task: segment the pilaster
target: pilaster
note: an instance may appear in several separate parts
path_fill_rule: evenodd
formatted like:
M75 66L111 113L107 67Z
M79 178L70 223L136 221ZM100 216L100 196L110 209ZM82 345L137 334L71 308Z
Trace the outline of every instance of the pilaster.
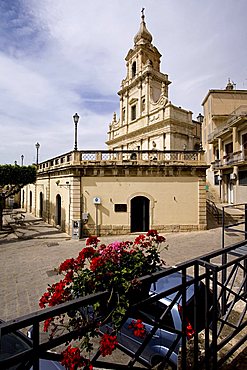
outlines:
M70 218L69 222L71 226L72 224L72 220L80 220L81 218L81 184L80 179L79 177L75 177L71 179L70 190L70 207L71 211L70 214Z

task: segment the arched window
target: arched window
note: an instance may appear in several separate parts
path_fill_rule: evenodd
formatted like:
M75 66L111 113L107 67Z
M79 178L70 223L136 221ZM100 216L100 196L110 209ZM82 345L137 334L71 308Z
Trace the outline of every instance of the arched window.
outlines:
M136 62L133 62L132 67L132 78L135 77L136 73Z

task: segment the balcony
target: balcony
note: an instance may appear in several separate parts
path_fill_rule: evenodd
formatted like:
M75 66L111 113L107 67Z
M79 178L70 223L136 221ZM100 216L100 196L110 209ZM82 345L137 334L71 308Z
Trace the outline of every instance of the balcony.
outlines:
M208 142L211 143L221 137L225 134L231 131L232 127L235 127L241 123L246 122L247 118L247 105L242 105L230 114L225 124L218 127L210 133L208 135Z
M204 156L204 152L200 151L180 150L182 151L170 150L161 151L155 150L145 150L141 151L137 150L109 151L105 150L97 151L86 151L73 151L54 158L50 159L39 164L38 169L39 174L50 170L64 168L73 166L98 165L104 166L105 165L134 165L132 164L141 165L148 165L146 166L155 165L175 164L184 165L205 165Z
M247 161L247 149L242 149L244 150L233 153L229 153L222 158L224 159L218 159L211 163L213 167L214 170L224 167L229 167L227 166L237 165Z

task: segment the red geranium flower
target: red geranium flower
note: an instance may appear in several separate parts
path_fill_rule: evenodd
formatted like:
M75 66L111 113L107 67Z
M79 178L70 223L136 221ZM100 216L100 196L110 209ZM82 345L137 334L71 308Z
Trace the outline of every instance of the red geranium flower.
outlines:
M149 236L154 237L158 235L158 234L157 230L152 229L148 231L146 235Z
M95 272L98 268L104 265L104 261L102 257L98 256L99 257L93 257L91 261L90 267L91 271Z
M92 236L88 238L87 237L86 243L87 247L89 245L93 245L97 246L98 242L100 242L100 240L96 237L98 236Z
M71 269L74 269L75 265L75 261L74 258L70 258L72 259L67 259L62 263L60 264L59 269L59 273L64 272L62 271L67 271Z
M48 332L48 327L49 329L50 324L53 320L53 318L48 318L50 319L46 319L44 323L44 332Z
M113 351L118 343L116 339L117 339L116 335L110 335L106 333L102 336L100 343L100 351L103 357L108 356L106 355L111 355Z
M77 258L66 259L60 266L58 270L63 276L63 280L49 286L41 298L39 304L41 308L54 306L88 294L101 292L105 290L109 291L110 295L106 297L107 301L99 299L93 306L91 313L91 305L85 313L77 309L73 309L64 314L45 320L43 329L50 332L50 339L61 330L67 330L74 333L73 344L78 340L79 348L75 348L69 345L62 355L62 363L66 369L73 370L83 369L92 370L92 365L89 360L83 356L84 353L96 350L93 338L100 336L99 327L103 325L110 319L113 324L114 332L103 335L100 341L100 352L102 356L111 355L117 344L117 334L131 302L138 300L139 293L135 300L135 293L142 292L142 287L148 295L148 292L138 278L154 272L159 269L161 264L159 244L165 241L165 237L159 235L156 230L150 230L144 235L139 235L134 242L126 241L116 241L106 245L99 243L99 239L94 235L86 240L86 247L81 250ZM140 338L144 338L146 334L146 328L140 319L131 321L129 327L134 335ZM84 327L88 328L85 335L79 329Z
M137 237L135 239L134 243L138 245L143 243L145 239L145 235L142 234Z
M71 370L76 370L81 367L83 367L87 365L87 360L82 356L81 356L79 348L75 347L72 347L69 345L66 350L65 349L62 353L62 358L61 363L66 369Z
M137 337L143 338L144 337L146 333L146 329L142 321L143 320L138 319L136 320L132 320L131 324L128 327L128 328L133 330L133 334Z
M91 258L96 252L96 250L92 247L86 247L82 249L79 254L77 258L77 260L79 263L83 262L83 264L86 258Z

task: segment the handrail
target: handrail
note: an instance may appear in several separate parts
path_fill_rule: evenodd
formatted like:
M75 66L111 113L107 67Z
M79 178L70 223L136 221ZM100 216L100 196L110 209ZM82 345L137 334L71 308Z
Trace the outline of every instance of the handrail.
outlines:
M216 202L214 202L210 199L206 199L206 203L207 209L216 219L217 220L217 224L220 224L221 218L222 220L222 215L219 210L215 203Z

